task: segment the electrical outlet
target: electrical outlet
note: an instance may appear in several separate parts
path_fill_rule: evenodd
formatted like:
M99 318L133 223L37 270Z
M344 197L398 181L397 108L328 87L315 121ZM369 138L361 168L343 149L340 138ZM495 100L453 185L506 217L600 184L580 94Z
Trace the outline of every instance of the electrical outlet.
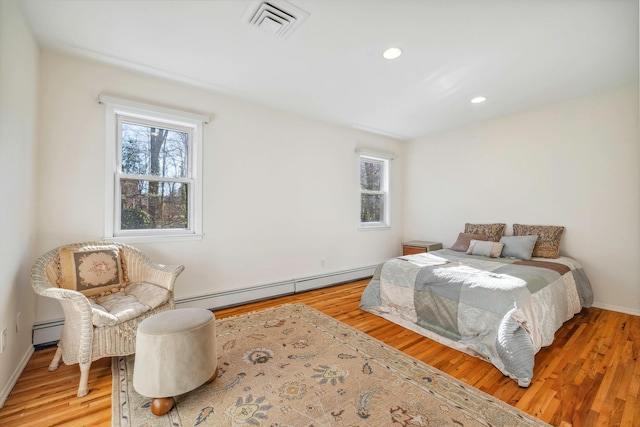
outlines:
M0 354L3 353L4 353L6 347L7 341L7 328L4 328L2 331L0 339Z
M15 326L16 333L18 333L20 332L20 328L21 312L18 312L16 315L16 328Z

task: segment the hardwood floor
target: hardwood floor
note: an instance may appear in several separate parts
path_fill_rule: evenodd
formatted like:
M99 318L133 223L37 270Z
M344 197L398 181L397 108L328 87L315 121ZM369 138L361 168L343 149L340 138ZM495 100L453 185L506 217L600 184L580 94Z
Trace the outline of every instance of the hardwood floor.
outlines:
M638 396L640 385L640 317L594 308L584 310L564 325L557 333L553 345L543 348L536 356L534 380L529 388L521 388L512 380L505 377L493 366L483 361L448 348L380 318L358 309L359 299L367 282L366 280L216 311L217 319L288 303L302 302L386 343L555 426L640 426L640 403ZM108 426L111 422L111 359L101 359L92 364L89 382L90 394L83 398L76 398L79 375L78 365L62 365L56 372L48 372L47 367L54 353L54 348L35 352L0 412L0 426L41 426L66 425Z

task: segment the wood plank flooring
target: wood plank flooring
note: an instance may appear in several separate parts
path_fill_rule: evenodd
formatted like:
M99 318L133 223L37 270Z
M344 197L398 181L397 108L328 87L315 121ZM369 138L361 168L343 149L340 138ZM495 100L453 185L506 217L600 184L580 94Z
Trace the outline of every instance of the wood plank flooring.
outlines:
M640 402L638 396L640 388L640 317L594 308L584 310L564 325L557 333L553 345L543 348L536 356L534 380L529 388L521 388L488 363L444 346L359 309L359 298L366 284L366 280L215 311L217 319L289 303L302 302L327 314L394 347L555 426L573 427L606 426L640 426ZM0 426L45 426L64 425L109 426L111 422L111 359L102 359L92 364L89 382L90 394L83 398L76 398L79 375L78 365L62 365L56 372L48 372L47 368L55 349L50 348L35 352L0 412Z

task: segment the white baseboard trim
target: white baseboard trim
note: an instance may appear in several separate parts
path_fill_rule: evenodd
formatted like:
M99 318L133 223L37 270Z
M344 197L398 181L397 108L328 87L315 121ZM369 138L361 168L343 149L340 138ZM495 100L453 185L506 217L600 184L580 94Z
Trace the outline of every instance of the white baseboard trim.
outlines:
M633 315L640 316L640 310L635 310L630 308L617 306L616 305L604 304L596 302L595 301L592 305L593 307L623 313Z
M9 380L5 385L1 392L0 397L0 408L3 407L5 402L13 388L17 382L20 376L34 352L34 346L30 345L11 376Z
M293 294L295 291L295 281L287 281L283 282L259 285L246 288L224 291L184 298L176 299L175 303L177 308L195 307L197 308L216 309L266 299L272 297Z
M306 291L335 285L370 277L374 274L376 266L366 266L342 271L272 283L253 286L246 288L217 292L197 296L175 299L176 307L183 308L190 307L210 309L218 309L281 296L294 294ZM64 319L35 323L32 334L34 346L54 343L59 340L63 325Z

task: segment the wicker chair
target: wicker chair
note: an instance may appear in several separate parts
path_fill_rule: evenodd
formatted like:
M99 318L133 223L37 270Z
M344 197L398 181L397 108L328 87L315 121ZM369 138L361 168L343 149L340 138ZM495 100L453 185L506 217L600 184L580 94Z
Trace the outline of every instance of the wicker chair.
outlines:
M133 318L122 320L113 320L111 324L104 325L96 321L96 316L103 314L97 312L104 307L96 303L96 299L77 291L59 287L61 274L59 248L54 249L41 256L32 267L31 273L32 287L38 295L59 299L64 312L65 320L57 350L49 368L50 372L57 369L61 358L65 364L79 364L81 374L77 396L82 397L88 394L88 381L89 371L92 361L105 357L129 355L135 353L136 332L138 324L147 317L174 308L174 284L177 277L185 267L181 265L163 265L154 263L139 250L126 244L111 242L87 242L63 246L71 249L102 247L106 245L117 246L126 283L123 293L117 293L122 297L129 286L142 283L146 286L162 287L158 291L163 293L163 298L147 305L144 301L139 301L141 293L137 299L128 295L124 298L132 299L147 310Z

